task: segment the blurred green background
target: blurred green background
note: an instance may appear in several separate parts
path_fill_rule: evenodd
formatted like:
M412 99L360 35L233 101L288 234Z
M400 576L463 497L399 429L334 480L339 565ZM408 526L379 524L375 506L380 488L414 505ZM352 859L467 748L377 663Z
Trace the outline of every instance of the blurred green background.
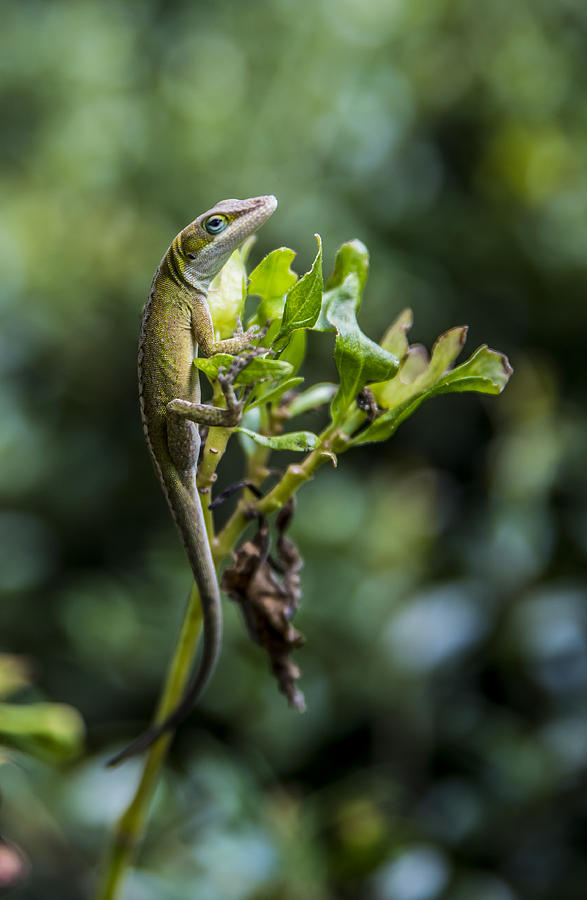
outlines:
M189 586L189 572L145 452L137 408L136 345L141 310L156 265L175 232L220 198L275 193L281 204L253 249L253 263L276 245L293 246L302 273L315 250L314 231L324 237L327 272L340 242L357 236L371 248L372 268L360 324L376 339L403 306L415 309L413 339L429 343L450 325L470 324L469 350L483 342L508 354L517 372L502 398L448 397L427 404L388 444L360 449L302 490L294 532L305 558L303 606L295 620L308 642L297 654L309 709L303 718L288 710L232 604L226 603L227 634L222 662L199 710L178 734L137 870L127 884L126 900L563 900L584 898L587 879L587 586L585 370L587 234L587 7L583 0L337 0L220 0L216 2L24 2L3 4L1 33L0 386L0 615L3 649L27 658L35 679L15 700L64 702L80 710L88 726L88 756L63 766L6 751L0 771L0 832L23 849L33 865L28 880L12 897L73 900L89 894L109 829L139 772L134 762L112 772L102 768L106 757L146 723L154 705ZM331 336L315 335L310 346L307 383L333 375ZM222 470L225 483L239 470L237 457Z

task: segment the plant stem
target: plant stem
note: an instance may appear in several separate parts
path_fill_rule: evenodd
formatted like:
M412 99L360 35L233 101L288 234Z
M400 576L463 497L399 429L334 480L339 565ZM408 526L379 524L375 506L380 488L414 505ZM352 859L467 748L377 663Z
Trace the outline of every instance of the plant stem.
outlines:
M143 834L149 809L157 784L166 753L172 739L173 734L164 734L149 748L137 789L132 800L117 822L103 880L95 900L116 900L120 897L126 874L132 863ZM177 705L183 695L190 673L202 624L202 613L198 591L194 584L191 591L179 638L168 672L162 696L158 707L155 722L162 721Z
M165 734L154 743L148 752L135 796L117 823L103 882L95 900L116 900L120 898L125 876L132 863L143 834L148 812L172 735ZM335 454L343 451L348 438L332 425L322 432L318 448L308 454L301 463L290 465L280 480L263 499L254 503L242 500L216 540L212 540L213 553L217 565L229 554L250 520L249 510L253 507L261 514L267 514L280 508L317 469L328 460L336 462ZM155 722L161 721L174 709L184 693L196 650L202 623L201 605L195 584L191 592L178 643L171 662ZM201 485L209 489L214 481L215 469L224 452L229 433L228 429L213 429L215 444L209 443L217 452L206 456L200 473ZM250 461L248 473L252 480L262 482L267 473L265 466L267 451L261 451ZM206 522L210 537L213 533L211 516L205 502Z
M235 545L240 535L251 519L251 511L266 515L282 507L300 487L305 482L311 478L316 470L328 460L336 464L335 453L345 449L345 439L334 426L330 426L320 434L320 442L317 449L308 454L300 464L291 464L274 488L260 500L253 502L241 500L236 509L212 544L213 554L216 564L219 565Z

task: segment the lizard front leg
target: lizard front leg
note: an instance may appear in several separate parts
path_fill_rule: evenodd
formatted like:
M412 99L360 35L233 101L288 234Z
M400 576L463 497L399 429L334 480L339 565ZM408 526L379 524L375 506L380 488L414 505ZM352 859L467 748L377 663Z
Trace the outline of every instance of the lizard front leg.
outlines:
M202 295L195 295L193 302L192 319L191 324L194 342L198 346L200 354L207 357L220 353L238 354L251 347L251 342L262 337L266 331L258 326L254 326L244 331L240 319L237 320L237 328L231 338L215 341L214 336L213 325L206 297Z

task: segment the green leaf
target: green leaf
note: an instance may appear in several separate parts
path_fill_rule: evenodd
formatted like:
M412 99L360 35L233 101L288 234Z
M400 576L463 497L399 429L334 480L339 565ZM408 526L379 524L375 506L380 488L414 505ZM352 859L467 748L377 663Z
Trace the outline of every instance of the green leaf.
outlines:
M263 380L269 380L276 381L292 375L293 367L289 362L265 357L255 357L248 364L235 378L235 384L249 384ZM211 357L199 357L194 360L194 366L204 373L210 381L216 380L220 368L227 369L235 357L229 354L218 353Z
M413 314L411 309L405 308L397 317L384 335L380 343L382 347L392 353L401 361L407 355L409 348L407 334L413 323Z
M482 345L474 353L471 357L459 366L446 373L435 388L435 393L442 393L472 391L497 395L504 389L513 371L508 359L505 355Z
M468 330L468 326L457 326L442 334L436 341L432 350L429 367L424 377L424 382L426 385L431 384L439 378L452 364L458 356L465 344Z
M210 284L207 300L213 324L216 339L223 339L231 337L235 329L237 316L242 317L245 295L246 274L242 254L237 249Z
M49 703L12 704L2 703L0 707L0 737L7 742L20 748L36 756L56 761L74 758L79 755L82 749L85 727L80 715L73 707L63 704Z
M286 450L306 452L315 449L318 445L319 441L318 437L314 433L307 431L302 431L290 432L285 434L270 436L263 435L238 425L234 430L246 435L254 441L262 446L277 450Z
M246 264L251 250L253 246L257 240L257 234L253 234L248 236L240 246L239 250L241 258L244 264Z
M258 393L255 391L246 405L247 411L270 402L273 403L281 397L286 392L293 389L304 381L303 377L296 377L287 379L274 387L270 387Z
M0 697L5 697L19 690L30 683L31 679L31 667L27 660L22 657L12 655L4 653L0 653Z
M466 332L465 327L453 329L441 336L436 343L430 361L409 381L404 374L413 351L420 348L411 348L395 379L384 385L371 386L379 406L386 403L391 407L349 443L356 445L388 439L403 421L410 416L423 401L433 396L445 393L474 391L489 394L500 394L513 371L507 357L483 345L476 350L472 356L460 365L447 371L440 371L447 360L453 361L461 346ZM420 358L419 367L423 356L421 352L415 355Z
M320 406L331 401L337 390L337 386L330 383L317 383L303 392L297 395L288 406L288 412L292 418L302 413Z
M467 327L461 326L449 330L440 336L434 345L430 359L425 348L421 345L412 345L402 361L396 377L381 384L373 384L371 388L378 405L383 408L395 408L419 391L427 389L436 383L454 361L460 352L466 339Z
M290 265L295 256L295 252L288 248L280 248L267 255L250 275L249 284L249 294L259 295L261 299L254 317L247 324L248 328L252 324L263 325L270 321L271 325L261 345L268 347L272 344L280 329L285 302L285 296L290 288L297 281L297 274L291 270Z
M429 365L430 361L429 355L427 349L422 344L415 344L410 346L407 353L403 359L398 373L399 381L390 388L390 390L399 390L401 384L410 385L426 371ZM376 393L378 387L374 384L371 389ZM405 391L408 393L412 390L408 387Z
M332 402L331 411L334 424L339 423L365 384L389 378L397 370L399 363L395 355L369 339L361 330L356 319L368 273L369 255L366 246L357 240L353 240L342 245L337 254L333 273L328 282L328 290L324 295L319 318L313 330L336 330L335 360L340 376L340 387Z
M397 370L399 363L396 357L371 340L361 330L355 317L361 298L361 282L356 272L351 271L340 286L333 290L326 311L327 320L335 329L337 334L334 357L340 377L340 386L331 404L331 413L334 424L339 424L360 391L366 384L390 378Z
M369 269L369 252L366 246L359 239L354 239L341 245L337 253L333 271L326 285L328 290L341 286L351 272L358 277L361 295L364 291Z
M258 295L264 299L284 296L296 281L297 277L296 273L291 270L290 265L295 257L295 252L289 248L282 247L269 252L250 274L248 285L248 293Z
M322 331L332 331L333 327L327 318L326 312L332 300L336 295L336 289L341 287L349 275L354 275L357 280L359 297L362 297L368 274L369 264L369 253L365 245L358 238L343 244L339 249L336 256L334 270L327 283L327 291L324 295L319 317L314 326L313 330Z
M312 328L318 317L321 308L323 286L322 265L322 245L320 236L316 234L318 245L318 251L311 269L300 278L290 289L287 295L280 329L275 342L276 350L283 349L289 340L289 335L297 329Z
M294 331L290 337L289 342L279 356L279 360L289 362L293 368L293 373L297 373L301 366L305 358L307 342L307 333L305 329Z

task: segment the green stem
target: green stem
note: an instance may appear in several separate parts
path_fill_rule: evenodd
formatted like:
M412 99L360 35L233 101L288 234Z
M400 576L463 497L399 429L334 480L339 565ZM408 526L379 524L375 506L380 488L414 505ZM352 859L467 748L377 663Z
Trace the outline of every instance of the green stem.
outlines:
M218 566L229 553L251 519L251 511L267 515L283 506L299 488L304 483L313 477L314 472L327 461L336 463L335 454L344 451L346 442L345 437L333 426L329 426L320 436L320 442L317 448L306 456L302 463L290 465L280 480L269 493L260 500L255 502L241 500L236 509L212 544L214 560Z
M154 743L148 752L135 796L117 823L103 882L95 900L116 900L120 898L125 876L132 863L143 834L148 812L172 735L165 734ZM218 565L231 551L250 520L250 507L265 515L280 508L317 469L327 461L335 461L335 454L345 451L348 437L332 425L322 432L318 448L306 456L302 463L290 465L280 480L263 499L253 504L243 499L212 545L215 560ZM191 592L178 643L170 665L163 693L155 719L160 722L175 708L185 691L197 646L202 622L201 604L195 584ZM207 488L211 487L216 467L225 449L227 436L222 429L215 429L214 449L218 452L203 466L202 479ZM265 462L268 454L262 451L249 462L249 477L257 483L263 481L266 474ZM208 525L210 537L212 535L211 518L205 503Z
M143 834L149 809L158 781L167 750L172 739L173 734L164 734L149 748L137 789L132 800L117 822L103 880L95 900L116 900L120 897L126 874L132 863ZM201 604L195 584L191 591L179 638L168 672L162 696L158 708L155 722L162 721L177 705L183 695L189 678L202 624Z

